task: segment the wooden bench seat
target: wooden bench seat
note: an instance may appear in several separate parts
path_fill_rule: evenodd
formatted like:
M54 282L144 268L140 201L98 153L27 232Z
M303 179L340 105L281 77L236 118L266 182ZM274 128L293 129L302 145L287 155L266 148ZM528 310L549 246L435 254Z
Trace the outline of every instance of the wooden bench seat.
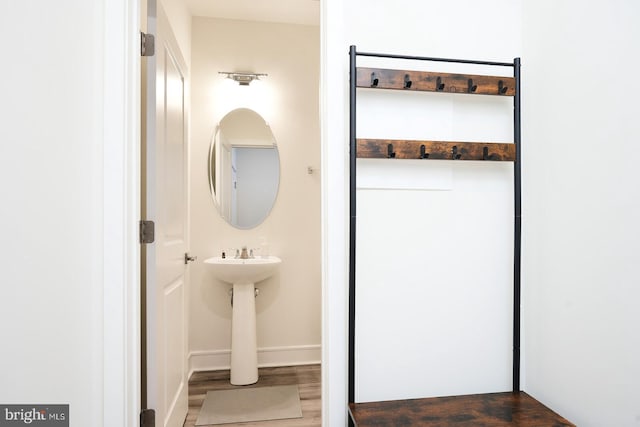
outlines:
M479 427L525 426L530 427L557 427L574 425L524 392L516 393L507 392L505 393L496 393L404 400L361 403L351 403L349 408L352 421L358 427L381 426L391 426L396 427L407 426L446 427L452 426Z

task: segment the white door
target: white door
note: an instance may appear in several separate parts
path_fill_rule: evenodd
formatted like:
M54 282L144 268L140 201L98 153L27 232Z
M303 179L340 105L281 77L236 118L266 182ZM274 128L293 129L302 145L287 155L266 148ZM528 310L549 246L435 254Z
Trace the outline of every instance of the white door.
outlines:
M187 145L186 141L184 95L186 68L161 6L154 0L148 0L148 33L155 34L155 56L147 58L147 90L146 219L155 221L155 242L146 247L147 357L147 408L155 410L156 426L171 427L182 426L188 410L186 276L185 254L187 250Z

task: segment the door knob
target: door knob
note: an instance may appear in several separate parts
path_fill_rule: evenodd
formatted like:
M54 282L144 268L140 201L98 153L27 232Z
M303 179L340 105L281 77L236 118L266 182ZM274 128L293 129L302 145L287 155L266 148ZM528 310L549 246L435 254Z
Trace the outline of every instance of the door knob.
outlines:
M197 256L191 256L187 253L185 253L184 256L184 264L189 264L187 263L192 262L196 260L197 258Z

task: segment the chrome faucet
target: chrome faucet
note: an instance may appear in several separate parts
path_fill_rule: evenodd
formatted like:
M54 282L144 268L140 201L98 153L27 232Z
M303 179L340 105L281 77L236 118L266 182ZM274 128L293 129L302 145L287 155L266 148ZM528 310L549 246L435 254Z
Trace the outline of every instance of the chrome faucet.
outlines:
M240 259L248 259L249 257L249 255L247 251L247 247L245 246L243 246L242 249L242 251L240 255Z

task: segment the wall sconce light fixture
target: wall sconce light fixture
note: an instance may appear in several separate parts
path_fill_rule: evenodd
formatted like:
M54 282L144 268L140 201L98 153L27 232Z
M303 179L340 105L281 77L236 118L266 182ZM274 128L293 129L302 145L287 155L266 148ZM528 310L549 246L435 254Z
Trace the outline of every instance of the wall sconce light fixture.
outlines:
M261 73L237 72L219 72L219 74L225 74L227 78L231 79L238 83L239 85L244 86L248 86L252 81L256 80L260 80L260 76L261 77L267 76L267 74Z

